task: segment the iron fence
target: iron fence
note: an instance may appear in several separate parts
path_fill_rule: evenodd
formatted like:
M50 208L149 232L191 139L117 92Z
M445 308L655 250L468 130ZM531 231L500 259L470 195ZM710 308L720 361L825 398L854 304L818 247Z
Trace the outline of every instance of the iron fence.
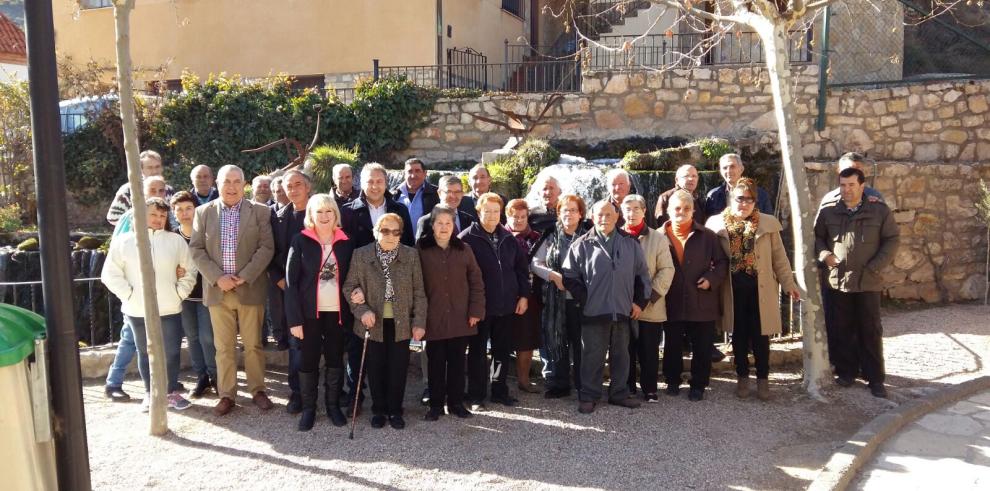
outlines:
M355 90L353 87L345 88L332 88L332 87L327 90L333 93L339 101L345 104L348 104L353 101L355 94Z
M603 35L596 43L589 44L585 57L588 68L594 70L634 67L650 67L712 65L760 64L764 62L763 46L756 33L750 32L729 33L714 43L707 40L708 36L702 34L688 33L654 34L644 36L624 35ZM811 63L813 59L813 31L809 30L792 31L788 48L789 59L792 64ZM629 48L622 49L628 42Z
M99 278L73 278L73 302L77 336L81 342L91 346L110 344L119 340L120 330L123 320L120 311L121 305L118 299L106 289ZM42 281L28 281L24 282L0 282L0 302L21 307L44 316L44 300L42 290Z
M535 60L503 63L440 65L392 66L379 66L376 59L375 77L404 76L418 85L443 89L452 88L460 88L520 93L539 92L575 92L580 90L581 84L580 68L576 60Z

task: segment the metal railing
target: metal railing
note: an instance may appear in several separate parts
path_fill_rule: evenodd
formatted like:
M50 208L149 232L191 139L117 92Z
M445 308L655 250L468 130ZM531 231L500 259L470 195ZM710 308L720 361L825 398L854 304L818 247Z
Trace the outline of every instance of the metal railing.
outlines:
M64 134L72 133L84 125L88 122L88 115L84 113L65 113L60 115L61 132Z
M588 69L609 69L640 66L647 67L680 66L753 64L764 62L763 45L755 32L739 32L725 36L714 43L707 41L708 36L694 33L664 34L653 34L641 37L632 35L605 35L600 37L598 45L592 44L588 46L586 58ZM788 48L790 63L795 64L812 62L812 30L791 31L791 39ZM622 49L627 43L631 44L630 49Z
M73 303L75 308L76 332L79 340L91 346L109 344L119 340L119 331L122 324L121 305L119 301L102 283L100 278L73 278ZM25 282L0 282L0 302L28 309L44 316L44 298L42 290L42 281L27 281ZM102 318L103 306L105 302L106 317Z
M335 94L338 100L345 104L348 104L353 101L355 94L355 90L352 86L348 88L328 88L328 92L331 92Z
M572 92L580 90L581 80L579 64L574 60L538 60L500 63L445 65L385 66L379 66L376 59L375 70L375 77L404 76L418 85L440 88L461 88L521 93L536 92Z

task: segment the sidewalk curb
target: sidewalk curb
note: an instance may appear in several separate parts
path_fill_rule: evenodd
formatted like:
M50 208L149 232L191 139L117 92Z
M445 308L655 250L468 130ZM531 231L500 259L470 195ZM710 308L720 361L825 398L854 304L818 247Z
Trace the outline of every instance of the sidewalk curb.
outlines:
M891 411L874 418L848 439L844 445L835 451L820 473L808 487L807 491L843 491L847 489L860 470L871 461L878 448L897 433L900 429L925 415L982 391L990 390L990 376L984 376L960 384L944 388L929 397L908 402Z

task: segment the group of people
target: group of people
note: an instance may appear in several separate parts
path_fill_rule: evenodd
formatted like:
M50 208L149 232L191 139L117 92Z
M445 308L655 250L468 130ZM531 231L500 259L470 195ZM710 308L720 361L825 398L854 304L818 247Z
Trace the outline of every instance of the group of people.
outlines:
M190 405L178 380L180 339L187 337L197 384L190 394L195 399L213 389L219 398L213 412L221 417L236 407L237 338L242 342L248 393L261 410L274 407L266 392L263 324L267 310L274 344L289 351L289 412L299 415L298 429L305 432L315 426L321 375L326 416L337 427L361 412L366 392L371 394L371 427L405 428L404 402L411 340L422 342L425 420L434 421L447 414L466 419L489 403L515 406L508 375L514 352L517 389L538 392L529 378L534 350L541 352L545 398L564 398L576 391L579 413L592 413L601 402L631 408L659 400L660 383L671 397L681 393L685 341L691 352L688 399L700 402L709 383L716 332L731 332L738 398L751 396L749 354L755 358L756 397L768 401L770 336L781 332L779 292L800 298L768 193L746 177L740 156L725 154L718 164L724 183L702 195L697 168L686 164L676 171L676 183L650 207L624 169L607 172L608 198L591 204L563 189L549 174L533 185L542 202L536 206L492 192L490 173L481 163L469 170L467 194L459 176L444 175L436 186L426 180L426 164L415 158L405 161L403 183L389 191L387 169L374 162L361 167L357 188L351 168L343 163L333 168L334 190L313 195L310 176L296 168L274 179L262 175L252 180L253 199L245 198L245 172L231 164L218 169L215 188L209 166L193 168L191 190L175 192L163 182L161 157L149 150L141 154L159 310L164 334L170 408L181 410ZM897 246L897 227L879 193L865 185L862 156L847 153L839 160L839 188L822 199L815 227L815 252L821 267L830 353L839 385L849 386L861 375L875 396L885 397L879 302L883 268L891 262ZM115 233L102 275L107 287L122 300L125 323L105 394L116 401L130 398L121 388L123 372L134 353L147 391L149 386L141 274L133 228ZM114 200L107 218L118 227L131 208L130 187L123 185ZM602 390L605 361L609 364L609 387Z

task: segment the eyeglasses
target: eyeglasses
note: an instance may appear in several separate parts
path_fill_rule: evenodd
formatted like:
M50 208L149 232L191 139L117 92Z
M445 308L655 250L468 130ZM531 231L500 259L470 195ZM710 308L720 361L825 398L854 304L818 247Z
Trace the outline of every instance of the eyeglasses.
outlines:
M385 229L383 228L378 231L382 236L386 236L390 235L394 237L399 237L403 234L401 229Z
M733 199L738 203L743 204L754 204L756 200L755 199L750 197L737 196Z

